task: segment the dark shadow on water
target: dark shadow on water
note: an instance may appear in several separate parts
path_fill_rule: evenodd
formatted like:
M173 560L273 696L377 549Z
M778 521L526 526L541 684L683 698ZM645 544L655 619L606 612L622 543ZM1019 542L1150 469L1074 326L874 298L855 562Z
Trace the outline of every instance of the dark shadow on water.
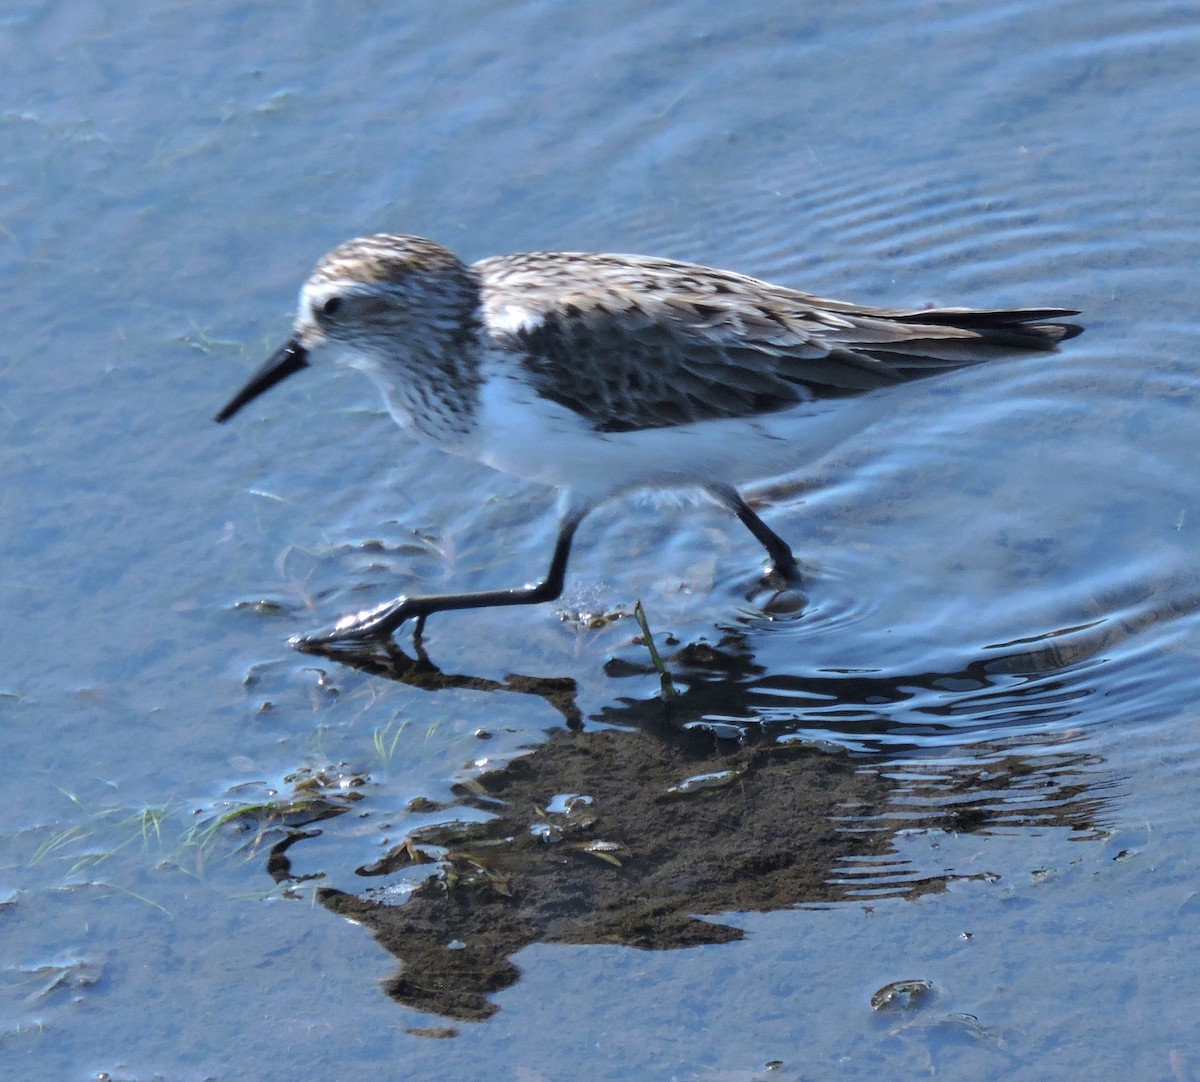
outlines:
M509 674L501 681L473 675L446 673L436 666L418 645L411 656L393 642L383 643L335 645L307 649L308 653L319 655L368 673L431 692L454 688L485 692L508 692L531 695L542 698L562 715L569 729L576 730L583 726L582 714L576 702L576 682L568 677L537 677Z
M980 831L995 818L1014 823L1001 809L1010 783L1022 791L1020 822L1093 833L1102 800L1088 796L1087 774L1098 773L1099 764L1071 753L1035 758L1012 752L983 777L978 769L939 779L941 798L953 798L953 810L916 808L917 786L906 782L904 808L893 805L897 784L852 756L761 744L724 753L710 741L707 754L638 732L558 733L531 755L476 780L479 790L460 793L461 807L493 810L498 816L485 823L452 823L416 832L363 875L383 876L432 858L431 874L403 905L327 888L317 891L323 905L366 926L404 966L384 987L404 1005L459 1020L481 1020L498 1009L488 997L519 978L511 955L531 943L618 944L650 950L729 942L742 938L740 929L699 917L896 896L910 898L943 890L950 879L988 877L921 874L898 858L892 841L898 828Z
M985 833L1035 827L1064 829L1080 840L1102 836L1107 803L1119 782L1098 758L1076 747L1082 713L1096 695L1097 653L1132 633L1140 623L1127 615L994 648L954 673L770 675L755 663L745 629L728 630L717 645L691 644L667 658L679 694L673 701L627 699L600 712L604 728L558 730L531 753L461 784L441 823L420 828L359 874L368 882L361 894L320 887L321 904L368 927L403 966L385 985L388 994L409 1007L461 1021L486 1019L498 1009L490 997L519 979L512 955L532 943L618 944L647 950L737 941L742 931L704 916L920 896L941 891L954 879L998 877L988 871L920 867L904 854L899 832ZM572 719L570 682L508 677L503 683L442 674L427 658L414 660L393 649L386 662L356 651L356 666L427 686L465 686L539 694ZM292 833L273 849L269 869L278 882L295 882L287 850L306 836ZM643 672L638 663L613 664L610 676ZM920 704L898 721L897 704ZM396 880L414 884L407 896L396 893Z

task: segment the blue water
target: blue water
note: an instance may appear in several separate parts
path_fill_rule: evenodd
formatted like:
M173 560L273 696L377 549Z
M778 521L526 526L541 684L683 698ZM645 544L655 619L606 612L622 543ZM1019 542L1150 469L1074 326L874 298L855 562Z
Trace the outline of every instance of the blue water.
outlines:
M0 813L0 1044L11 1074L27 1079L356 1077L743 1078L858 1077L932 1073L967 1078L1196 1078L1198 683L1196 276L1200 213L1200 18L1194 4L1165 3L529 4L125 7L92 1L19 5L0 17L0 274L9 303L0 362L0 703L7 773ZM515 585L541 572L553 533L552 495L408 443L353 374L298 377L223 428L210 417L286 333L297 287L319 254L348 236L383 229L429 235L469 259L532 248L637 251L717 264L848 300L885 304L1060 305L1082 309L1088 332L1052 357L1016 359L923 384L858 441L764 493L764 516L817 571L801 617L770 620L747 595L762 553L718 508L612 504L586 522L561 606L431 619L426 646L443 670L500 682L512 672L575 680L584 725L627 724L659 691L627 619L593 629L581 616L645 604L658 634L722 645L739 663L719 672L671 662L703 725L740 724L768 738L850 749L895 781L895 812L972 793L1012 822L1005 830L900 833L892 875L968 875L945 893L721 918L750 930L742 943L665 952L539 944L520 952L521 980L495 997L500 1013L441 1042L406 1033L440 1021L391 1002L379 988L396 966L366 932L311 904L311 886L277 887L253 837L208 829L222 812L290 789L296 770L335 770L366 779L361 803L292 855L324 884L361 890L353 871L412 827L411 798L449 799L454 781L539 742L564 716L540 697L461 687L430 691L291 652L286 637L396 592ZM896 1019L872 1014L872 991L914 976L935 981L936 1009ZM1056 826L1039 788L1072 811Z

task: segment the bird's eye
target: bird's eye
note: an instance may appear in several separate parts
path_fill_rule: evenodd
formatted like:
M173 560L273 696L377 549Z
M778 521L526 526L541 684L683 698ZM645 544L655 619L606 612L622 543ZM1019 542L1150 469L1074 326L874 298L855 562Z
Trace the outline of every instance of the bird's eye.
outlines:
M320 307L321 313L326 316L334 316L341 308L343 304L343 298L335 295L330 297L324 301Z

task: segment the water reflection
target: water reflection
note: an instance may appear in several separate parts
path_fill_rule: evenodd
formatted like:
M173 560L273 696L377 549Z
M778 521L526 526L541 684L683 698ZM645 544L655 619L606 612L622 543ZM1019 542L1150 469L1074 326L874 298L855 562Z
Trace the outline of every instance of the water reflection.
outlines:
M671 673L683 702L675 703L703 725L764 729L776 740L822 740L850 750L901 752L1042 733L1078 719L1090 726L1122 717L1127 708L1103 693L1127 686L1130 678L1147 684L1156 678L1144 652L1159 649L1135 638L1144 631L1194 613L1200 606L1200 596L1171 581L1141 585L1130 595L1105 599L1101 614L1083 623L1030 634L1014 641L983 645L951 668L896 673L878 670L768 669L753 657L754 626L728 629L717 644L687 646L671 658ZM649 675L651 666L623 660L608 666L609 676ZM601 711L599 718L610 722L620 707Z
M414 644L412 656L394 642L353 644L324 644L307 648L306 652L320 655L367 673L393 680L418 689L434 692L450 688L458 688L482 692L509 692L540 697L560 713L570 729L582 728L582 714L576 702L577 691L575 681L568 677L543 677L508 674L501 680L466 674L446 673L433 662L419 644Z
M359 893L322 887L316 894L323 905L366 926L403 965L385 990L404 1005L457 1020L481 1020L498 1010L490 996L519 979L512 955L531 943L618 944L652 950L730 942L743 936L737 927L702 919L706 915L917 896L942 890L954 879L999 877L992 871L947 869L943 853L934 868L907 854L903 838L916 831L968 834L1030 827L1067 829L1078 838L1099 838L1117 781L1101 759L1079 747L1079 730L1061 725L1081 711L1092 695L1095 651L1113 638L1098 622L995 650L951 673L857 674L779 677L757 666L746 630L729 630L717 646L694 644L675 652L669 662L679 693L673 701L630 698L599 713L606 727L556 731L532 753L462 783L439 824L414 829L382 859L357 871L369 884ZM569 718L569 681L479 682L441 675L431 661L394 651L340 652L340 659L401 680L542 694ZM284 885L295 877L288 851L306 835L291 833L273 850L269 870ZM613 664L612 676L639 674L637 664ZM1035 715L1044 721L1035 733L1024 722ZM952 753L944 737L957 734Z

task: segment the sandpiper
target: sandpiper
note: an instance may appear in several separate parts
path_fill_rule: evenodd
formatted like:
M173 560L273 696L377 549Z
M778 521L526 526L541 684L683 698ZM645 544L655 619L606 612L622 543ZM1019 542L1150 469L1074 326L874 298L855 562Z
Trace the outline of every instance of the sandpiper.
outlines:
M699 487L738 517L767 551L775 577L794 582L799 574L791 548L746 504L735 485L801 467L888 412L894 384L1015 351L1050 350L1082 329L1056 320L1078 314L1068 309L876 308L829 300L725 270L659 258L613 254L541 252L492 257L468 266L443 246L414 235L379 234L345 242L321 259L302 288L292 336L214 418L223 423L255 398L323 354L364 372L376 382L395 421L436 447L560 490L558 536L545 579L512 589L397 598L292 641L301 649L385 639L412 617L418 638L429 614L449 610L547 602L561 596L573 535L591 507L633 488Z

